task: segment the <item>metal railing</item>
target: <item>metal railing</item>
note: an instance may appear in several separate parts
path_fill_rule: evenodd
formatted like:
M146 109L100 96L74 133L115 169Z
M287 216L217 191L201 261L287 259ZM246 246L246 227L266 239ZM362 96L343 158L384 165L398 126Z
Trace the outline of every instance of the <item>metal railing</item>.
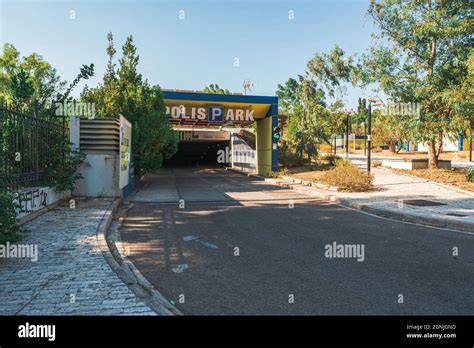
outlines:
M18 190L23 188L47 185L51 180L53 173L61 170L64 163L65 145L68 140L68 134L65 130L64 120L48 118L37 113L27 114L13 109L5 105L0 105L0 188L6 188L12 190Z

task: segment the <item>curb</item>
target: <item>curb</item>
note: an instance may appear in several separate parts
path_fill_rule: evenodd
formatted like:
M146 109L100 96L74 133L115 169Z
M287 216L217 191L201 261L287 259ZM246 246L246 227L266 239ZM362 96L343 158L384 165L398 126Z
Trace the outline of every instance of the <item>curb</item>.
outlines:
M372 207L368 205L354 202L348 199L337 197L329 193L324 193L316 191L306 186L296 185L280 179L266 178L261 178L267 183L291 189L297 192L305 194L329 202L337 204L385 218L405 222L414 223L431 227L450 229L466 232L474 232L474 224L472 223L460 221L451 221L443 219L439 219L419 216Z
M262 180L262 181L266 180L266 178L257 174L247 172L239 170L235 168L229 167L225 167L224 165L225 170L229 170L240 174L243 175L248 176L246 177L251 177L255 179Z
M183 314L167 300L156 290L152 284L148 282L131 261L121 256L113 241L111 241L112 247L109 247L108 240L109 230L111 226L114 216L117 212L122 199L116 199L109 206L97 228L97 244L104 258L112 269L126 285L130 288L137 298L143 302L159 315L164 315L169 316Z
M331 202L345 206L350 208L393 220L412 223L429 226L430 227L444 228L463 231L466 232L474 232L474 224L461 221L453 221L413 215L395 211L372 207L366 204L356 203L349 199L339 198L330 194L322 194L313 192L313 193L309 195ZM292 189L294 188L290 185Z

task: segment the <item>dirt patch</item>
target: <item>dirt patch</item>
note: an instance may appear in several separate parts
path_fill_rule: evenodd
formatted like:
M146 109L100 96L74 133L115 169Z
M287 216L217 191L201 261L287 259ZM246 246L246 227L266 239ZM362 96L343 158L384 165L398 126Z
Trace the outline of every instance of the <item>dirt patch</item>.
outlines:
M380 151L372 151L378 156L388 157L395 158L403 158L408 160L411 159L427 159L428 157L427 152L407 152L402 150L398 153L393 153L388 150L384 150ZM439 159L442 160L449 160L461 162L468 162L469 158L469 151L447 151L441 153ZM353 154L363 155L365 151L361 150L352 150L351 148L350 153Z

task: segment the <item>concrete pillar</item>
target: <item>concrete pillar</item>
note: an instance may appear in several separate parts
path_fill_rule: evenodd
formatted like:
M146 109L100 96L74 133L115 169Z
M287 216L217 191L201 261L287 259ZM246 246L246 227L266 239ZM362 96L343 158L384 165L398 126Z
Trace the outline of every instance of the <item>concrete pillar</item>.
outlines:
M257 157L256 166L257 174L264 175L269 175L270 173L278 170L278 145L277 141L273 140L273 129L278 126L278 102L271 104L270 110L265 118L256 120L257 127L256 138L256 151Z
M269 175L272 170L272 117L266 117L257 121L257 130L256 143L257 161L256 166L257 170L257 174L264 175Z
M272 140L272 157L271 161L272 171L274 172L278 171L278 141L273 140L273 129L278 126L278 106L276 105L277 106L272 106L272 117L271 115L272 121L272 127L270 136Z

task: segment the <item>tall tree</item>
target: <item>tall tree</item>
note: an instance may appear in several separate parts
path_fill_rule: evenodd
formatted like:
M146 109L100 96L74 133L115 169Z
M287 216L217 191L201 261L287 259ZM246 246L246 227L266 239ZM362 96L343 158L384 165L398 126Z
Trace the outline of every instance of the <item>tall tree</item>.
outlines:
M278 85L278 89L276 93L279 98L279 105L282 113L286 115L288 120L285 130L286 137L294 149L298 160L302 159L305 152L309 160L317 154L318 145L323 142L327 142L330 136L328 132L330 123L328 121L332 115L326 108L325 95L324 91L320 88L314 79L300 75L298 75L298 79L291 78L286 81L284 85Z
M356 66L354 66L352 57L347 55L346 52L336 45L329 53L320 53L316 54L308 61L307 66L308 73L323 87L327 95L332 98L338 98L345 93L345 84L354 82L355 76Z
M163 160L173 155L177 150L178 139L168 119L160 87L151 85L138 71L139 56L135 47L132 36L128 36L122 48L122 56L119 61L118 70L113 62L116 51L113 44L113 36L110 32L107 37L108 41L107 53L108 57L108 65L101 84L93 89L86 86L81 96L82 100L96 103L96 112L99 117L116 118L122 113L132 124L132 157L135 170L138 174L149 172L160 168Z
M94 65L83 65L78 75L70 85L66 88L67 82L62 80L55 69L36 52L24 57L20 57L19 51L12 44L6 43L3 48L3 52L0 58L0 100L26 112L38 111L45 115L54 115L56 103L61 102L69 98L70 93L82 79L87 79L94 75Z
M361 76L365 82L378 81L384 92L392 97L394 102L418 103L421 107L420 117L413 117L410 125L417 140L428 143L430 167L437 167L438 157L442 149L443 136L454 138L465 129L468 117L453 97L453 91L459 90L468 80L468 58L472 50L472 37L474 30L471 8L469 0L420 0L414 1L384 0L378 1L372 0L368 12L380 30L378 41L363 58L361 66L366 69Z

